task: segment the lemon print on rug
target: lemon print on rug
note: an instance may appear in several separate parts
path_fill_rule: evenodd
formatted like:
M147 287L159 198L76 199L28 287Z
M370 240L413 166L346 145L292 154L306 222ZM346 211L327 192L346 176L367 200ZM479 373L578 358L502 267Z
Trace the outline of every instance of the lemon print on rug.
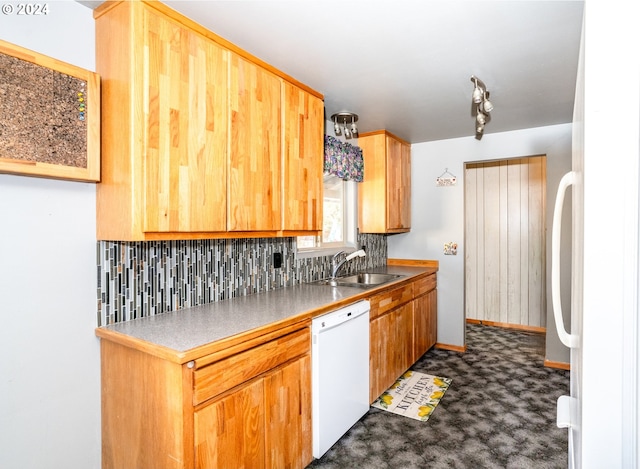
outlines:
M412 371L407 371L386 391L372 404L373 407L396 414L422 421L427 421L451 384L452 380L448 378L439 377Z

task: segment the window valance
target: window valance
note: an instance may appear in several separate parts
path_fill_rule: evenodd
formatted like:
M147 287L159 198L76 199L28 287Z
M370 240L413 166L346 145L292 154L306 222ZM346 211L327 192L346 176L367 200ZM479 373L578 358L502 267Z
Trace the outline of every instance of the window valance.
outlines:
M362 182L364 173L364 162L362 149L360 147L341 141L334 137L325 134L324 172L334 175L344 180L353 180L357 182Z

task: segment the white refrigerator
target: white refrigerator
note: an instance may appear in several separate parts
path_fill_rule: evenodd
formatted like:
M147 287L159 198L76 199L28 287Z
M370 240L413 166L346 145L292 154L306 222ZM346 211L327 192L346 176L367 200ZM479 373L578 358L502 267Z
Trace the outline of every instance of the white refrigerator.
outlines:
M561 234L552 227L552 293L555 322L561 341L571 349L570 395L558 399L558 424L569 431L569 468L640 468L639 446L640 394L638 292L640 184L640 30L640 9L623 0L586 0L583 33L577 79L574 115L572 171L562 179L556 201L556 210L563 202L565 191L572 191L571 311L560 312L557 285L563 267L558 263L553 244Z

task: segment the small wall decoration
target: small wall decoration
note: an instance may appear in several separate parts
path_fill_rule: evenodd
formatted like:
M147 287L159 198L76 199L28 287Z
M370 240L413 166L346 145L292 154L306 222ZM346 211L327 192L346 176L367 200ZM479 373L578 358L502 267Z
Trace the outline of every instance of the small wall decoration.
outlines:
M457 243L451 242L444 244L444 255L457 255Z
M86 181L99 181L100 175L100 78L97 74L0 40L0 173L4 173Z
M439 187L454 186L457 182L456 176L449 172L447 167L445 170L440 176L436 178L436 186Z

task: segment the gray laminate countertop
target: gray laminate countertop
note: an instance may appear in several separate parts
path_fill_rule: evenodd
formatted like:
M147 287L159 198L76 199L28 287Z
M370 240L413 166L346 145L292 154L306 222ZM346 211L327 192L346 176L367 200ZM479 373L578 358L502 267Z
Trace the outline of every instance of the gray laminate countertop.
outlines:
M389 266L389 267L367 270L367 272L385 272L403 275L403 277L375 288L364 289L357 287L336 287L305 284L291 286L188 308L101 327L96 330L98 336L111 338L121 335L123 340L143 341L153 347L160 347L180 354L207 344L268 326L284 325L326 313L343 306L365 298L381 288L386 288L395 283L401 283L412 277L429 272L436 272L436 268L422 267Z

